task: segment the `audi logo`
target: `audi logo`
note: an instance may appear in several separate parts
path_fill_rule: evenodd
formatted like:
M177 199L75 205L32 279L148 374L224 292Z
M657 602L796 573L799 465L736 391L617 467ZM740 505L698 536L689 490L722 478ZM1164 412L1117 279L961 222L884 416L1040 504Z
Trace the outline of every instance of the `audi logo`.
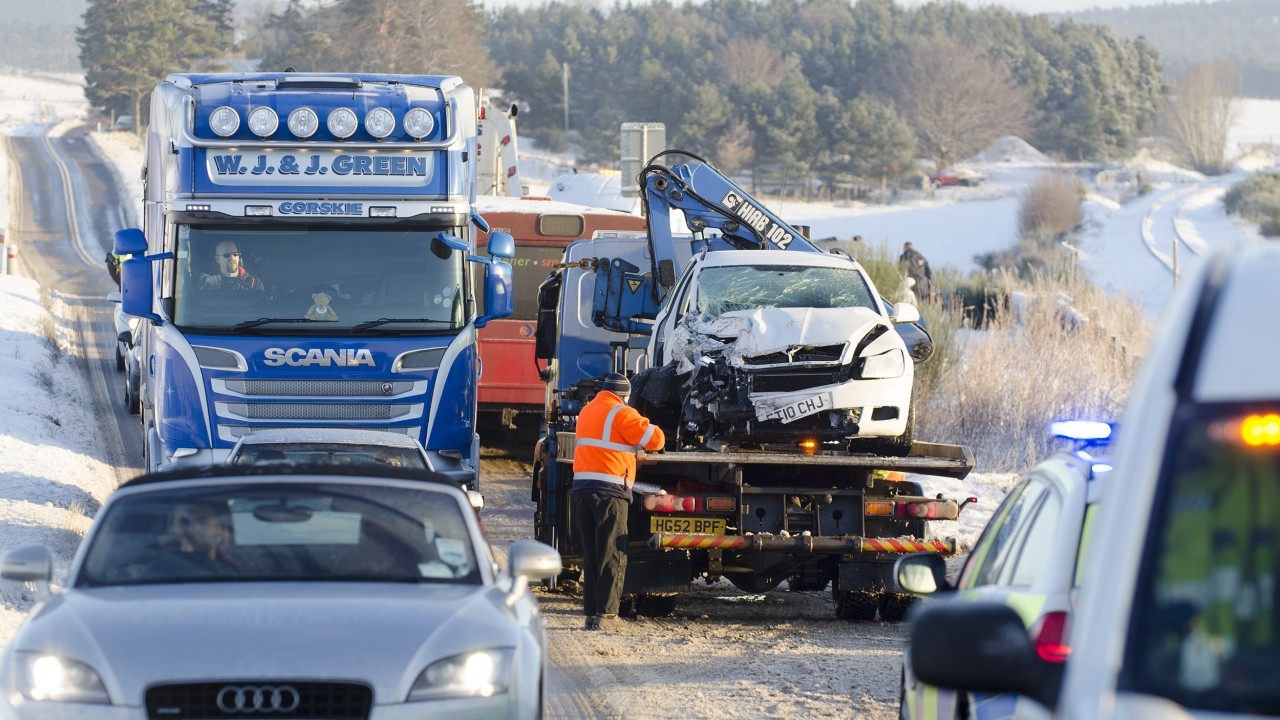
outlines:
M248 686L227 686L221 689L216 698L216 706L226 714L277 713L284 714L291 713L299 707L301 700L300 692L290 686Z

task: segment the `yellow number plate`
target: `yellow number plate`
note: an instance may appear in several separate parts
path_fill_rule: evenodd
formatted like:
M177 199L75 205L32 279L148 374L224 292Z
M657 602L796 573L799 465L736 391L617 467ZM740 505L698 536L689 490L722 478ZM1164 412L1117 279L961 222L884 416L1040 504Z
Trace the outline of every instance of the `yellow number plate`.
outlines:
M704 534L723 535L726 531L726 520L719 518L695 517L652 516L650 525L650 532L659 532L693 534Z

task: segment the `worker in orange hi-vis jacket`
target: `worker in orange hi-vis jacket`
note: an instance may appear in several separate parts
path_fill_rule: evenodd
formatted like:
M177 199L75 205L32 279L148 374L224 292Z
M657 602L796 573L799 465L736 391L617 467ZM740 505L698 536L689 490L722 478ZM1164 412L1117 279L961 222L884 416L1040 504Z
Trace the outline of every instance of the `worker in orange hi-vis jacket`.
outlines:
M664 432L626 403L631 387L626 377L615 372L604 376L600 390L578 415L573 462L572 507L574 521L583 550L583 603L587 630L616 629L627 561L626 557L628 514L636 472L636 451L661 451L665 446Z

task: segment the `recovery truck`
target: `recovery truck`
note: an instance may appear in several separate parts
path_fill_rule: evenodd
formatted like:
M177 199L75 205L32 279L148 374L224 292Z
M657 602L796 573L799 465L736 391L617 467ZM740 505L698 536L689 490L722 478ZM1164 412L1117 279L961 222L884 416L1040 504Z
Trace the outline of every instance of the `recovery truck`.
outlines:
M489 234L488 257L478 256L473 228L489 229L475 209L477 108L474 92L456 76L282 73L172 74L153 91L146 142L143 227L117 232L115 253L132 256L122 264L122 307L142 322L142 413L145 467L221 462L239 438L258 429L331 427L372 429L407 435L423 443L434 469L471 488L478 484L479 456L475 427L478 375L477 330L512 310L511 236L503 231ZM485 269L479 285L474 277L477 264Z
M559 269L541 287L536 355L548 360L545 431L535 448L533 486L536 537L560 550L567 571L549 585L571 581L581 566L581 550L571 532L570 495L576 417L605 372L624 371L632 377L632 404L665 430L667 451L640 458L632 514L625 590L644 612L668 612L678 594L700 578L709 583L725 578L746 592L766 592L786 581L791 591L832 589L835 613L847 620L901 619L910 598L890 592L893 559L905 552L956 553L956 540L929 538L927 522L956 518L967 502L924 496L918 483L905 480L905 472L964 478L975 465L968 447L915 441L911 408L913 364L927 359L933 347L912 305L885 303L863 269L847 254L824 253L705 161L684 152L692 161L668 167L651 161L639 178L647 219L647 233L594 238L569 245ZM681 210L691 238L672 233L672 210Z

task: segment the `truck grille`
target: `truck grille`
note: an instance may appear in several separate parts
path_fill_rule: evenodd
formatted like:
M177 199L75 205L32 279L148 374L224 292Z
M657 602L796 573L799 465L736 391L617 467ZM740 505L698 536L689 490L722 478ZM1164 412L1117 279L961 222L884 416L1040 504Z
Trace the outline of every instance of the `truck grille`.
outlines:
M225 384L228 391L252 397L264 396L315 397L393 397L412 392L414 385L414 381L342 380L226 380Z
M229 443L233 443L249 433L267 430L296 429L299 426L253 426L221 424L217 426L219 438ZM365 430L389 432L410 437L417 437L421 427L398 427L360 426L359 429ZM307 425L308 428L338 427L336 426L314 425Z
M750 373L750 391L757 393L782 392L791 392L847 382L852 376L852 365L846 365L834 368L808 368L760 370Z
M404 418L422 412L421 404L408 405L337 403L228 403L225 407L226 414L241 418L255 420L310 420L333 421L389 420Z
M159 685L147 689L145 700L149 720L236 718L240 720L275 718L311 718L331 720L362 720L369 717L374 693L370 687L353 683L246 680L224 682Z

